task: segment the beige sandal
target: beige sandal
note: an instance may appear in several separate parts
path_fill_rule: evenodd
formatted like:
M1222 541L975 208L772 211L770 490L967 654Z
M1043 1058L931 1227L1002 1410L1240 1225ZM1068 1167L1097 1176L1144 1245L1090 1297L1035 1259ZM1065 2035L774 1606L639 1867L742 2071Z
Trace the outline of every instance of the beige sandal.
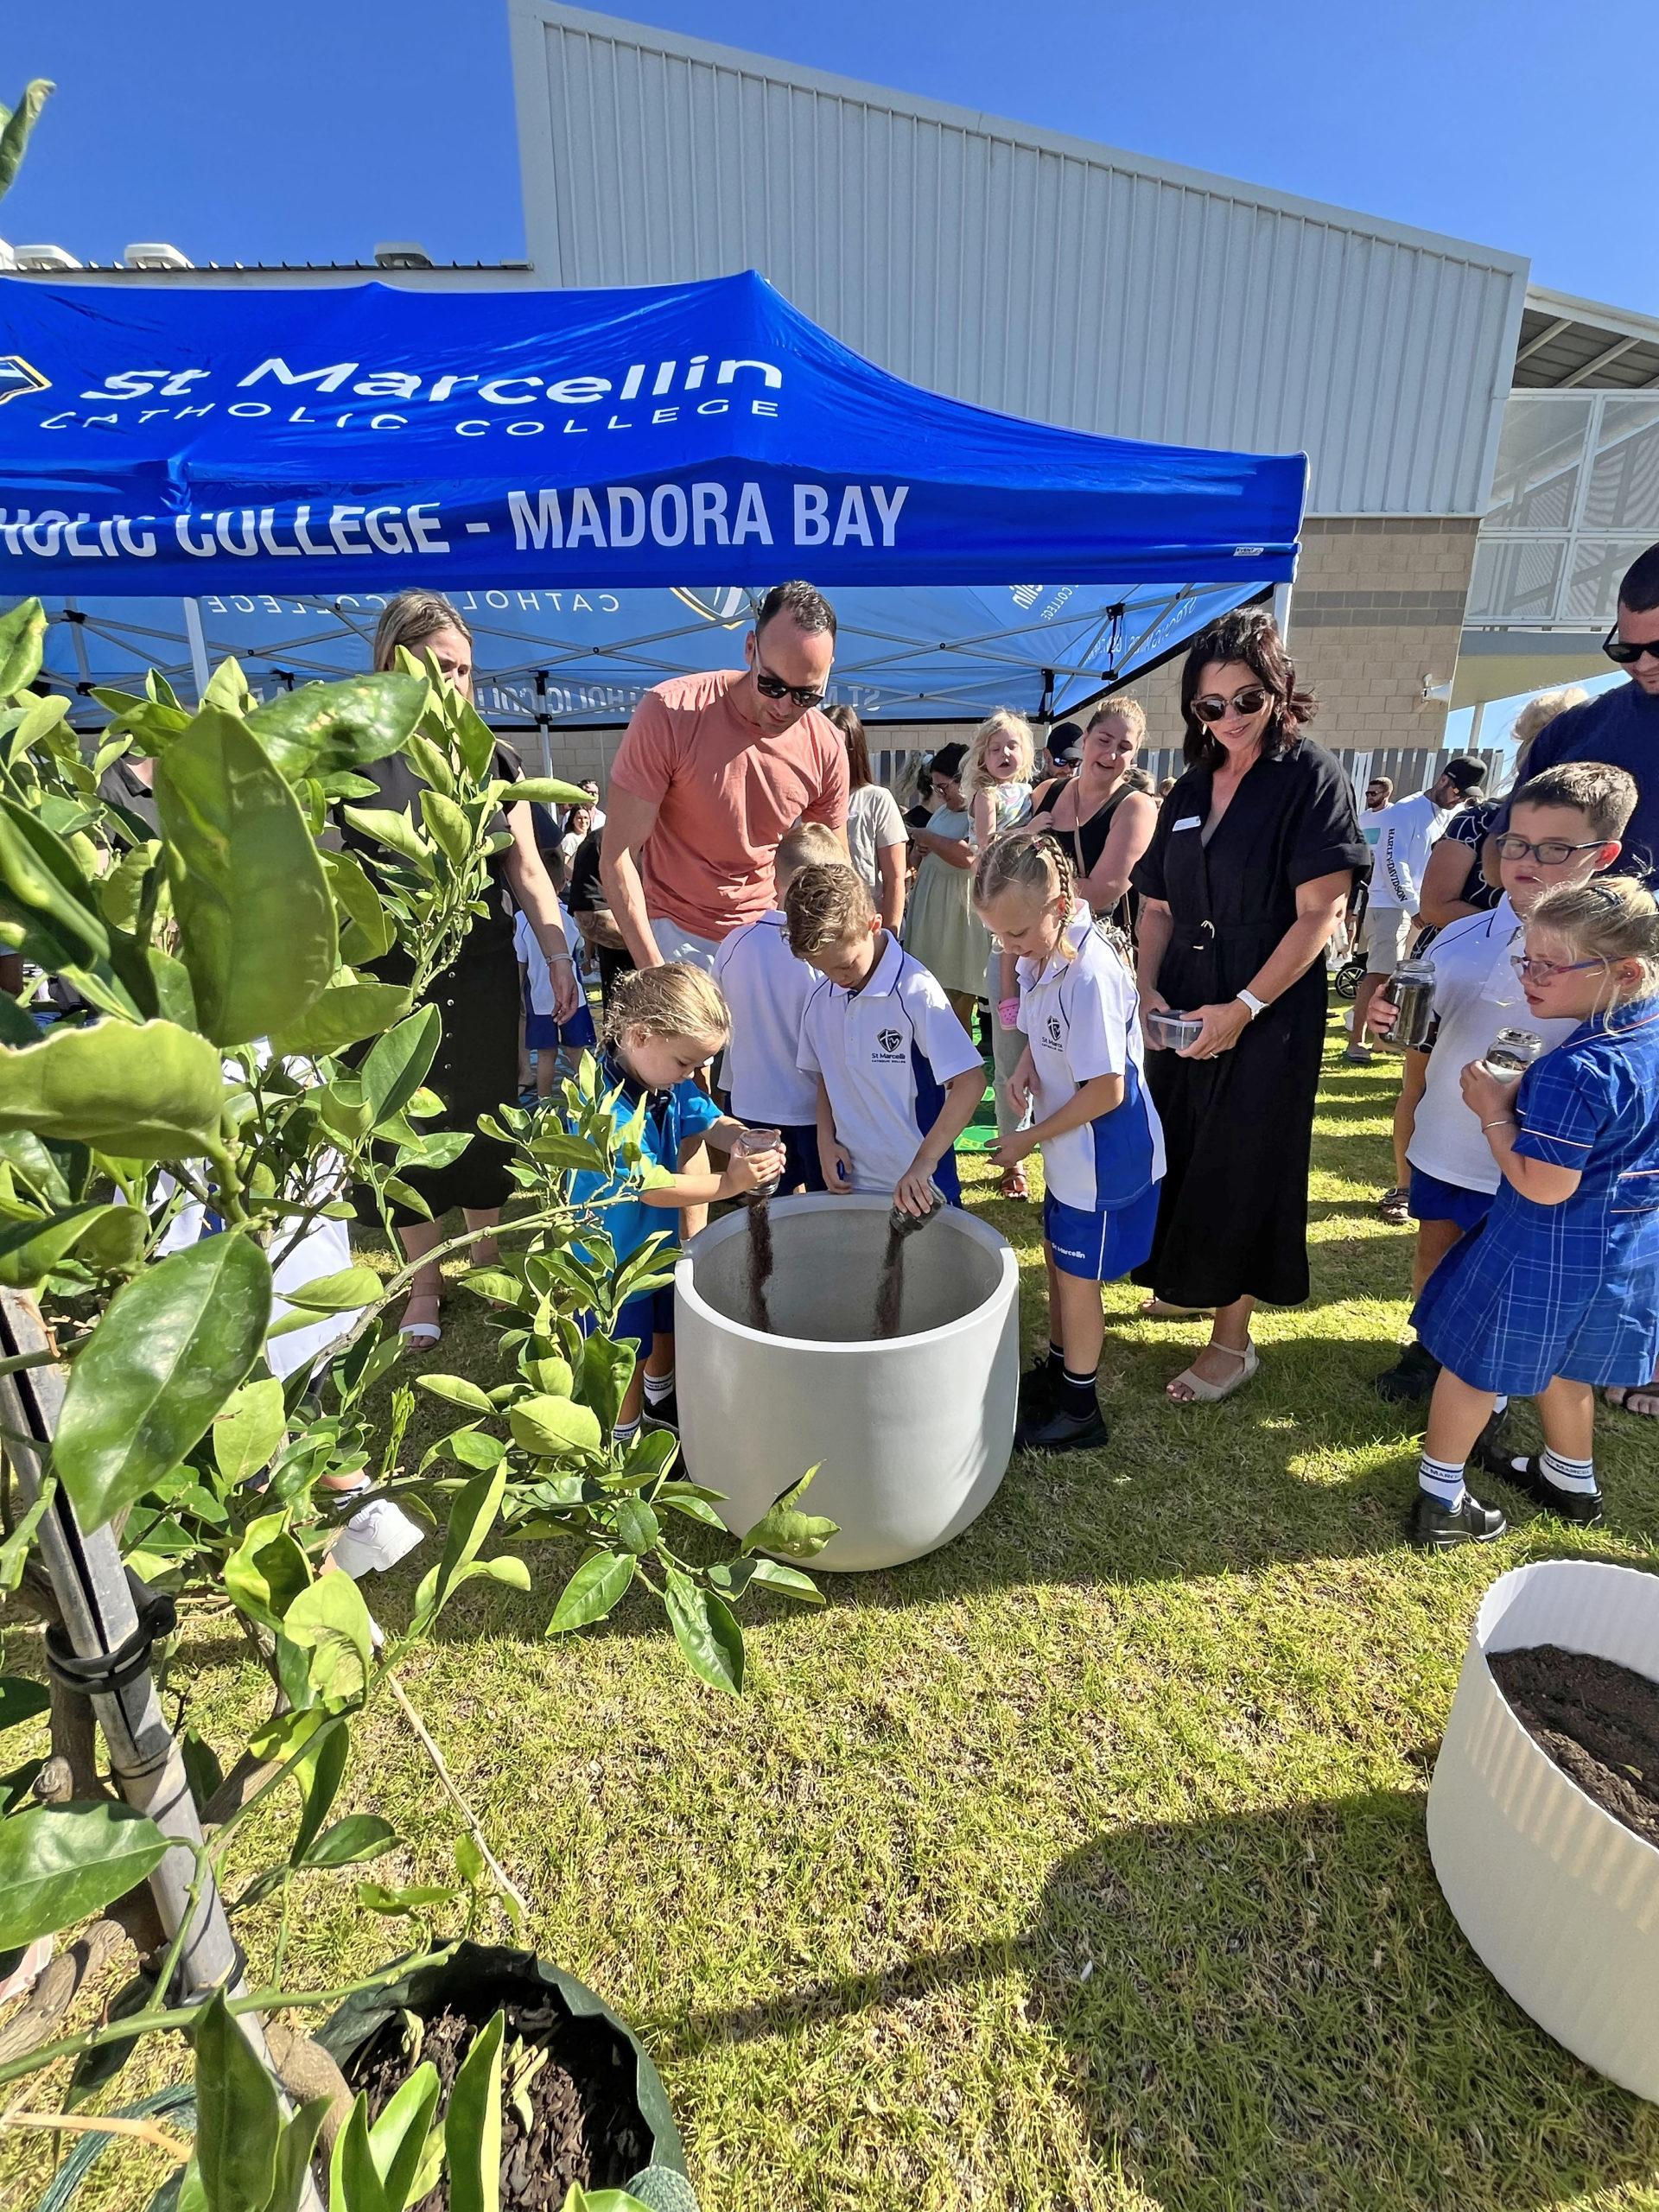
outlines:
M1142 1300L1137 1310L1141 1318L1159 1319L1185 1319L1212 1317L1215 1309L1173 1304L1154 1295Z
M1216 1384L1199 1376L1192 1367L1184 1370L1166 1386L1166 1395L1171 1395L1176 1383L1186 1383L1191 1393L1190 1399L1172 1398L1172 1403L1214 1402L1226 1399L1253 1378L1259 1370L1259 1357L1253 1344L1249 1341L1243 1353L1233 1348L1213 1344L1205 1349L1220 1351L1242 1363L1239 1373L1226 1382Z

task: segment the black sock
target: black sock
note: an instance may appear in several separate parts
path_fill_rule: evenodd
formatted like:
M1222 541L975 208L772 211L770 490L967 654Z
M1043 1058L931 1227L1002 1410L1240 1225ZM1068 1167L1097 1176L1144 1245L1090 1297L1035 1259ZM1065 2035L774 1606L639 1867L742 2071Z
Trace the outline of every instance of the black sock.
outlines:
M1046 1361L1049 1380L1057 1385L1061 1382L1065 1366L1063 1348L1051 1340L1048 1346Z
M1088 1419L1097 1413L1096 1386L1097 1368L1085 1375L1075 1375L1062 1365L1056 1384L1055 1410L1074 1419Z

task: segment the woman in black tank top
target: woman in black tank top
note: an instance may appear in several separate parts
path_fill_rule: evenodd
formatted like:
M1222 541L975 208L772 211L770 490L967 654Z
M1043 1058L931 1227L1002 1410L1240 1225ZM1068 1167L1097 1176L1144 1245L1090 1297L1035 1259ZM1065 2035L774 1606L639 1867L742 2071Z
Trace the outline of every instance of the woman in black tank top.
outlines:
M1130 925L1129 875L1150 842L1157 818L1156 800L1126 780L1146 730L1145 712L1134 698L1114 697L1103 702L1088 725L1082 744L1081 767L1073 779L1047 783L1033 794L1030 828L1052 830L1066 850L1073 867L1076 890L1097 918L1116 920L1127 930Z

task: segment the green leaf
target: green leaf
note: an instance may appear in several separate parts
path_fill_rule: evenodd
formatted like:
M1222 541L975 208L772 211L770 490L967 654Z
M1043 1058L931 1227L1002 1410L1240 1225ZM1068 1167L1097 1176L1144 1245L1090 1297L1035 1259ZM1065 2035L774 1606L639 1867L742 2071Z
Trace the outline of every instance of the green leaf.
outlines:
M77 947L79 957L92 960L107 958L111 948L108 931L94 905L94 893L63 842L40 821L10 798L0 798L0 884L24 916L41 915L64 941Z
M415 1612L417 1621L436 1614L477 1557L498 1517L507 1475L504 1463L466 1483L452 1501L442 1553L438 1565L423 1578L416 1591Z
M612 1508L612 1518L617 1539L626 1551L634 1555L642 1555L654 1549L660 1537L661 1525L658 1516L650 1505L637 1497L623 1497Z
M254 697L240 664L234 656L228 656L213 672L202 696L202 705L220 709L228 715L238 718L244 716L255 704Z
M38 596L23 599L0 618L0 702L25 692L39 674L42 661L48 620ZM8 131L28 107L28 93L7 127ZM11 181L0 165L0 194ZM0 134L0 149L3 149L5 134Z
M363 1096L376 1125L401 1111L423 1083L438 1048L442 1033L442 1017L436 1005L428 1005L378 1039L364 1062L361 1071Z
M462 808L437 791L428 789L420 795L423 825L428 835L455 869L465 868L473 854L474 835L469 818Z
M0 1821L0 1950L20 1946L88 1918L147 1878L171 1846L151 1821L122 1803L99 1802L31 1808Z
M565 806L575 804L593 805L593 794L556 778L522 778L507 785L503 789L503 798L509 804L523 802Z
M303 1811L288 1859L291 1866L309 1863L313 1845L321 1833L341 1784L350 1751L349 1732L343 1724L317 1732L292 1771L302 1794Z
M383 1853L397 1841L396 1830L379 1816L359 1814L346 1816L323 1833L303 1857L303 1864L315 1868L335 1867L369 1861ZM342 1726L334 1732L343 1739L346 1732Z
M223 1574L228 1595L249 1618L272 1630L279 1629L287 1610L312 1580L304 1550L288 1530L286 1515L279 1511L259 1517L249 1525L240 1546L226 1563Z
M337 906L348 917L340 934L340 957L354 966L378 959L392 946L396 929L379 894L356 855L343 852L323 852L322 861Z
M452 1458L461 1464L483 1470L494 1468L505 1458L506 1447L501 1440L469 1427L450 1432L436 1448L443 1456Z
M14 1223L0 1231L0 1284L9 1287L30 1287L38 1283L80 1243L90 1230L106 1217L119 1214L131 1217L136 1210L127 1206L86 1205L48 1218ZM137 1217L142 1224L145 1217L140 1213Z
M602 1150L586 1140L563 1131L551 1130L533 1138L526 1147L533 1157L550 1166L565 1171L593 1172L603 1174L610 1173L610 1164Z
M359 1265L315 1279L302 1286L283 1289L280 1294L287 1304L310 1313L330 1313L348 1312L372 1304L381 1296L384 1287L382 1280L373 1268Z
M0 1732L37 1717L49 1709L50 1694L46 1686L25 1677L0 1676Z
M283 2122L275 2083L228 2012L222 1992L215 1991L198 2016L194 2030L196 2103L195 2158L208 2212L264 2212L275 2186L277 2149Z
M346 823L360 835L372 838L429 875L432 873L432 856L406 813L384 809L365 810L348 805L342 810Z
M606 1550L594 1554L577 1568L567 1583L545 1632L550 1636L576 1629L607 1617L632 1584L638 1563L632 1554Z
M511 1554L477 1562L470 1571L472 1578L483 1577L524 1593L528 1593L532 1586L528 1567L523 1560Z
M311 1654L307 1677L320 1697L334 1706L356 1701L363 1694L372 1666L372 1630L367 1607L355 1582L343 1572L322 1574L294 1600L283 1618L282 1633L292 1643Z
M221 1473L229 1483L240 1484L268 1465L283 1435L286 1424L282 1382L270 1378L245 1384L233 1394L214 1421L212 1433L215 1461Z
M143 1254L149 1234L149 1221L142 1208L130 1205L112 1205L102 1211L75 1245L76 1256L81 1264L98 1273L128 1273L137 1267Z
M311 2161L321 2125L330 2108L331 2099L324 2094L303 2105L284 2127L278 2143L274 2185L264 2212L296 2212L311 2177Z
M269 1324L271 1299L270 1270L264 1251L244 1234L230 1232L206 1239L155 1264L119 1289L72 1367L56 1433L53 1465L85 1529L92 1530L143 1493L192 1449L258 1357Z
M460 1376L446 1375L425 1375L417 1378L417 1386L439 1398L486 1415L493 1415L495 1410L488 1395L477 1385Z
M425 1885L388 1886L366 1881L357 1885L358 1901L368 1910L387 1916L408 1915L454 1901L461 1892L454 1886Z
M745 1554L761 1549L783 1552L792 1557L806 1559L816 1555L838 1531L838 1525L830 1520L799 1512L795 1504L819 1471L816 1465L796 1484L790 1488L743 1536L741 1548Z
M711 1591L701 1587L678 1569L669 1569L664 1599L675 1637L690 1666L703 1681L735 1696L741 1693L744 1669L744 1651L741 1627L723 1600Z
M597 1452L602 1445L600 1419L590 1407L577 1405L569 1399L537 1395L522 1401L510 1410L509 1422L513 1439L524 1449L537 1455L552 1456L572 1451Z
M216 1142L226 1092L219 1054L207 1039L162 1020L135 1026L109 1020L85 1028L60 1028L41 1044L18 1050L0 1049L0 1131L28 1132L47 1141L81 1142L111 1154L146 1161L188 1159Z
M408 1013L410 993L392 985L372 982L359 982L330 987L298 1019L272 1038L273 1051L280 1056L295 1055L317 1059L382 1033Z
M432 2125L441 2090L438 2071L427 2061L414 2070L389 2101L369 2133L369 2147L376 2171L384 2183L386 2200L393 2212L401 2212L411 2201L412 2186L422 2164L426 2139Z
M505 2015L499 2011L476 2036L455 2077L445 2118L446 2155L449 2171L449 2212L499 2212L499 2160L501 2123L501 2052L505 2027Z
M752 1567L751 1583L775 1590L804 1603L822 1605L825 1603L823 1595L808 1576L771 1559L754 1559L743 1563Z
M56 1496L58 1487L56 1476L48 1473L33 1503L17 1521L12 1531L0 1548L0 1590L13 1591L20 1586L35 1532Z
M255 709L246 717L248 726L275 764L289 779L349 771L397 752L424 713L428 692L425 679L380 671L334 683L307 684Z
M281 1032L301 1018L331 981L338 961L334 904L315 847L294 794L245 726L232 715L207 707L161 760L154 781L175 910L201 1027L218 1045L237 1044Z

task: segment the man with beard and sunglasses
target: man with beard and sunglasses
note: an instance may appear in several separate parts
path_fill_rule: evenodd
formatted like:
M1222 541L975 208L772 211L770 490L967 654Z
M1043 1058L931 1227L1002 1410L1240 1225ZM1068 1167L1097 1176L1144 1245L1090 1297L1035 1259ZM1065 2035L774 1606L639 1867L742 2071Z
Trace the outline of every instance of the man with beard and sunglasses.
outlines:
M809 583L791 581L767 592L745 642L747 668L677 677L646 693L636 709L611 768L601 874L617 927L639 969L681 960L712 971L715 951L723 938L772 908L774 860L780 840L799 821L823 823L845 839L849 771L842 736L821 710L834 657L836 618L829 602Z
M1526 760L1529 779L1567 762L1595 761L1623 769L1636 780L1637 805L1626 829L1621 872L1639 876L1659 894L1659 543L1645 550L1627 570L1619 587L1616 620L1602 647L1608 658L1628 672L1630 681L1567 709L1550 721L1535 740ZM1506 819L1494 824L1494 834L1506 827Z

